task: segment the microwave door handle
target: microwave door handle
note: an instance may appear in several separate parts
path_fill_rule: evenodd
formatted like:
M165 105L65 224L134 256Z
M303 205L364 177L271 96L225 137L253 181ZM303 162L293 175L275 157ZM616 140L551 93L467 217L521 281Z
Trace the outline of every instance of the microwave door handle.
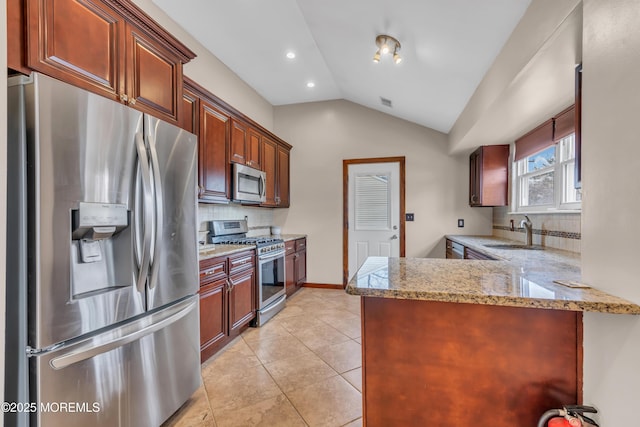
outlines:
M260 182L261 188L260 195L261 201L265 201L266 197L266 176L265 174L261 174L260 177Z

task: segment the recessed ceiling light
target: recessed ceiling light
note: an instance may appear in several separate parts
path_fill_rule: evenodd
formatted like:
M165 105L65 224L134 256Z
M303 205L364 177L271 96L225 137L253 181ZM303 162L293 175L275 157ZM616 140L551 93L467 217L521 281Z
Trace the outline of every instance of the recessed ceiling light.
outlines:
M293 59L297 56L296 55L293 51L289 51L286 53L286 57L289 59Z
M309 88L311 88L315 87L315 83L310 81L311 82L309 82L305 85Z

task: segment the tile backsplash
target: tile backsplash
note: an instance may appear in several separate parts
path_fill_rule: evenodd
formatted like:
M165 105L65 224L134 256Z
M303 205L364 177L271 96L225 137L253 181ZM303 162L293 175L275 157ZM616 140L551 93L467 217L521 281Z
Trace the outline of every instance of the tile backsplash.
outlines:
M555 213L553 214L528 214L533 224L533 243L539 245L580 253L581 251L581 213L567 213L559 214ZM497 207L493 209L493 236L525 242L525 237L524 229L519 228L520 221L524 218L524 214L508 214L510 207ZM511 225L510 220L514 220L515 231L510 231Z
M219 204L199 204L198 209L199 235L199 240L203 241L206 237L208 230L208 221L215 220L235 220L247 218L249 230L248 236L256 236L270 234L270 228L273 223L273 209L265 208L243 206L236 204L223 205Z

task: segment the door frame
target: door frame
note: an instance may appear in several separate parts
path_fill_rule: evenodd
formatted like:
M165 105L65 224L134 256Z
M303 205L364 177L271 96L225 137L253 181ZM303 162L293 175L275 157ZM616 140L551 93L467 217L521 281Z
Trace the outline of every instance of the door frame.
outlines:
M399 249L400 257L405 257L405 160L405 156L397 157L366 158L358 159L344 159L343 162L343 259L343 287L345 289L349 278L348 275L349 248L348 225L349 213L348 209L349 203L349 165L358 164L385 163L399 163L399 199L400 219L399 232L400 236Z

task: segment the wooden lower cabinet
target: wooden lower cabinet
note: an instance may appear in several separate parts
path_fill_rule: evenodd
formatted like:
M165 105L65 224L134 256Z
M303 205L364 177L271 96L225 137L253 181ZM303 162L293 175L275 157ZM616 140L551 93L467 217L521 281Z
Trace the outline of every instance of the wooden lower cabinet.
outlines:
M246 325L255 317L256 309L255 268L251 268L243 272L230 276L229 281L229 309L230 335L233 336L237 335L242 327Z
M256 315L256 286L255 249L239 253L200 261L200 331L201 361L204 362L235 337L247 328Z
M223 344L227 337L227 305L227 278L200 287L199 295L200 293L200 334L201 360L204 361L213 355Z
M363 416L366 427L407 426L461 426L490 427L535 426L543 413L548 409L561 408L563 404L580 404L582 399L582 313L569 311L427 301L362 297L363 397Z
M286 290L287 296L290 296L302 287L306 281L306 238L302 238L285 242L286 253L285 262L285 274Z

